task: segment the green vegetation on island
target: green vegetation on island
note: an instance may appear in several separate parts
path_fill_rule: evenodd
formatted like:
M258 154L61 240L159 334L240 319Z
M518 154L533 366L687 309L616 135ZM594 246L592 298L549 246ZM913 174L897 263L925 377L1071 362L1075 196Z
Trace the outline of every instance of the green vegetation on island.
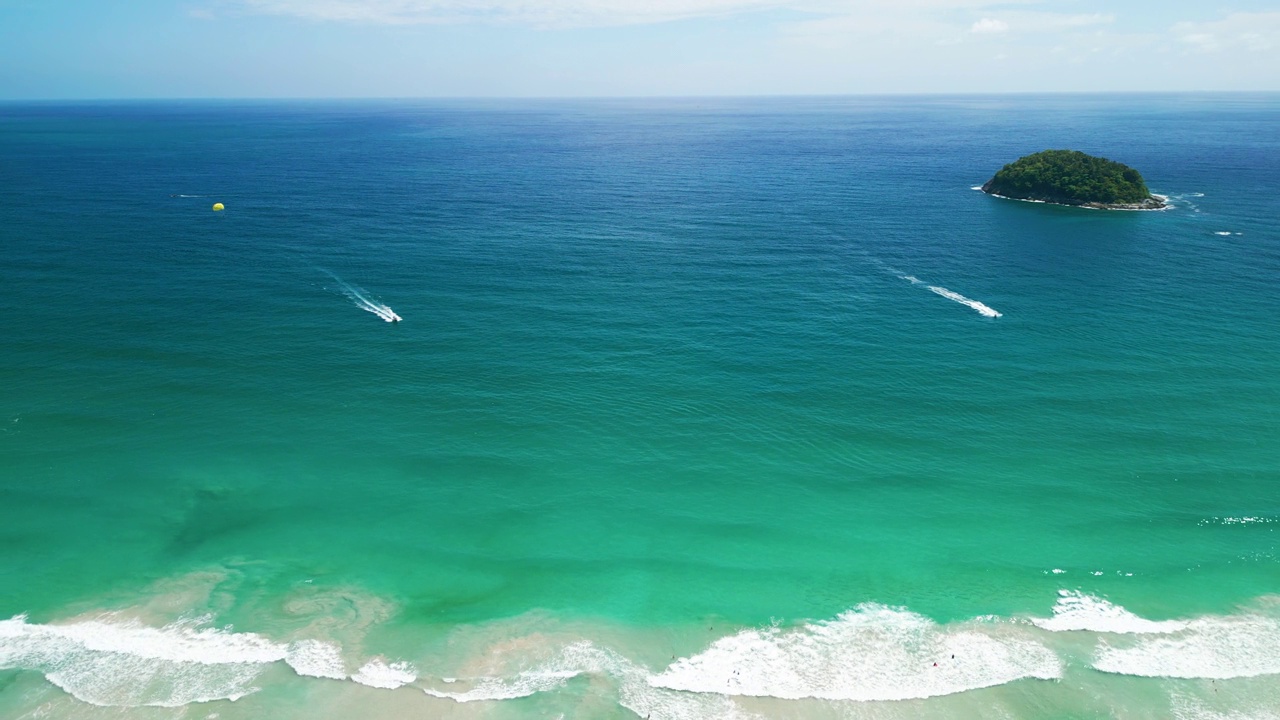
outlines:
M986 193L1014 199L1040 201L1058 204L1113 209L1158 209L1165 206L1164 201L1150 193L1140 172L1123 164L1071 150L1047 150L1029 155L1005 166L980 188Z

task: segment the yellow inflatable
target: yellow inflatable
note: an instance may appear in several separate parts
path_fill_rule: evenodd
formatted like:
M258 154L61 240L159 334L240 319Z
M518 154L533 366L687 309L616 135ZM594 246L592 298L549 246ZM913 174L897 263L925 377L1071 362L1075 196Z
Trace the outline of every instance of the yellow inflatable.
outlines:
M214 211L223 211L225 208L223 203L220 202L213 204L212 209Z

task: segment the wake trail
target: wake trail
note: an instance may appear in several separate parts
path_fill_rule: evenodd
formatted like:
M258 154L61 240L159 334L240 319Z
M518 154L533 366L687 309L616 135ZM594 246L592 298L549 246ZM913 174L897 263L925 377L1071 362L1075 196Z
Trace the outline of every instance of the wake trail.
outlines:
M932 292L940 296L969 307L985 317L995 318L1002 317L1002 313L979 301L968 298L944 287L928 284L911 275L899 275L900 278L909 282L913 285L922 285Z
M403 319L387 305L375 301L369 298L362 289L352 285L343 280L333 272L320 268L324 272L331 277L338 285L338 289L359 308L375 315L387 322L398 322Z
M904 273L864 250L853 246L851 239L829 228L825 227L806 218L800 217L801 221L847 244L846 250L850 251L863 261L886 273L907 281L914 285L919 285L940 296L969 307L985 317L994 318L1002 317L1002 313L979 301L964 296L945 287L928 284L914 276Z

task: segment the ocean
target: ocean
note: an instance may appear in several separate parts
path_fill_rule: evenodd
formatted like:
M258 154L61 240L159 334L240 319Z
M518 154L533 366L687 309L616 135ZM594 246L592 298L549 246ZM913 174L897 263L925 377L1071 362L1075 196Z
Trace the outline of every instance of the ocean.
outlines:
M1202 94L713 99L6 103L0 116L0 717L134 720L286 718L1170 718L1208 720L1280 718L1280 131L1280 95ZM973 189L1017 157L1048 148L1078 149L1135 166L1172 207L1160 212L1099 211L996 199Z

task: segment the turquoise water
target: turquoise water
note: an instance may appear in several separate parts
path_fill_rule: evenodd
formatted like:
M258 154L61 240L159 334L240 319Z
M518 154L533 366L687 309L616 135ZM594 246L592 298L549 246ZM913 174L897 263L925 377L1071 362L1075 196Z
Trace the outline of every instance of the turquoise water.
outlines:
M0 615L0 717L261 717L1271 717L1280 694L1279 522L1280 277L1280 96L1157 95L629 101L0 105ZM1130 163L1174 206L1165 212L1100 212L994 199L971 189L1021 154L1064 146Z

